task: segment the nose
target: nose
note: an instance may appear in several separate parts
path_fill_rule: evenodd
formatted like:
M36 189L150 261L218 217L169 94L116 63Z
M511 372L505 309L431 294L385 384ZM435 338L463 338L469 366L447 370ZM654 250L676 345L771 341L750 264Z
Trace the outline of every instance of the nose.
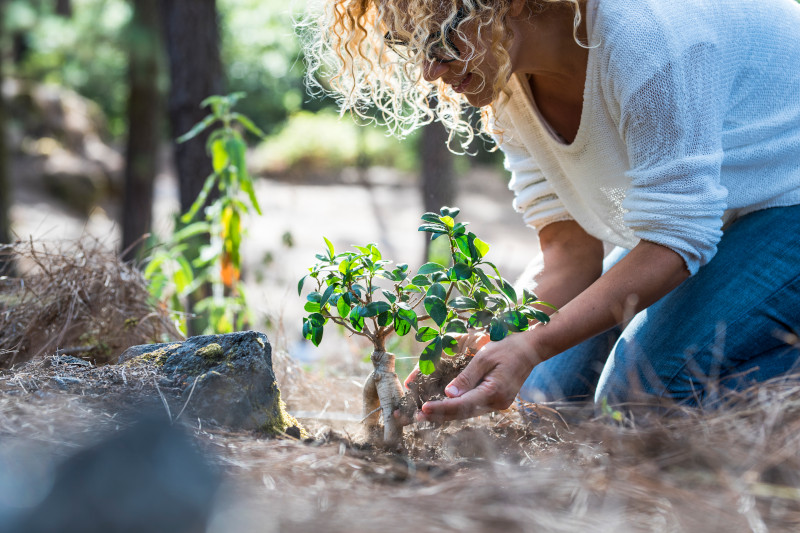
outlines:
M431 82L442 76L446 72L448 67L446 63L442 63L437 61L425 61L423 68L423 77L427 82Z

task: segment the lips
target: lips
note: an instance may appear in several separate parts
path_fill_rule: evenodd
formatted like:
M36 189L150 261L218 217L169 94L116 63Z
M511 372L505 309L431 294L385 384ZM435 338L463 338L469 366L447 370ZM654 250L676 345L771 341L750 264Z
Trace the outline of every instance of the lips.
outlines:
M465 90L472 78L472 73L468 73L457 85L452 86L453 90L458 93L462 93Z

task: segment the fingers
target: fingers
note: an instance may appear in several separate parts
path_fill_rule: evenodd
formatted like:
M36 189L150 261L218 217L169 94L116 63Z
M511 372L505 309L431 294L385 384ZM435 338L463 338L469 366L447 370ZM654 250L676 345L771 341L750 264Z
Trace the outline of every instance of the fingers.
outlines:
M404 382L404 386L407 390L408 389L410 388L410 384L416 380L419 373L420 373L418 363L405 380Z
M473 358L461 373L448 384L445 389L445 394L451 398L456 398L468 391L476 388L486 374L491 371L495 364L490 358L481 353Z
M457 398L449 398L442 401L426 402L417 413L415 418L419 422L427 421L436 422L469 418L490 412L495 410L488 405L485 393L480 389L474 389L464 393L463 395Z

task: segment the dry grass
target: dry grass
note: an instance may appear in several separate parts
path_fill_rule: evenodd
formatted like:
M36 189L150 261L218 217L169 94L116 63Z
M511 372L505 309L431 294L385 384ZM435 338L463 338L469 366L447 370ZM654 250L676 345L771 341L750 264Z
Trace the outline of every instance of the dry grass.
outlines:
M96 242L77 242L69 245L39 242L19 242L13 245L0 246L0 259L12 259L18 273L12 277L0 272L0 367L6 367L47 354L64 353L89 358L101 363L113 361L129 346L180 337L165 311L150 305L146 287L140 273L124 263Z
M390 531L551 531L555 532L626 531L796 531L800 526L800 390L798 383L772 382L731 398L728 407L712 412L685 410L670 418L654 417L624 424L597 418L568 426L555 417L527 426L515 411L439 428L413 428L407 431L408 453L394 456L359 443L354 422L336 423L323 414L301 420L317 438L312 444L286 439L264 439L255 434L226 431L195 420L179 420L226 475L227 489L219 496L209 531L353 532ZM34 442L59 456L126 424L133 412L145 407L163 409L153 376L145 371L113 365L97 368L57 364L47 357L0 375L0 443ZM343 382L332 382L295 370L278 370L285 375L294 373L292 386L284 388L284 398L297 408L342 395ZM290 391L302 396L304 389L312 393L299 403ZM180 406L172 405L173 420Z

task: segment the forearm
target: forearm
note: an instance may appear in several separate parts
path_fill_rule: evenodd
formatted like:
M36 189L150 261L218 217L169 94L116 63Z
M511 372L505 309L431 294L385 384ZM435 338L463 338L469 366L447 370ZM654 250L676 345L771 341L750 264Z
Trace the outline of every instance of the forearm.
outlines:
M647 242L642 242L616 265L567 304L545 325L536 327L525 334L538 361L545 360L607 330L659 300L686 279L689 275L683 260L677 253L665 247Z
M542 260L538 270L533 277L533 289L539 299L561 308L586 289L599 278L602 272L603 247L601 242L585 233L575 222L560 222L546 226L540 233L540 244L542 255ZM542 310L549 313L553 310L542 306Z

